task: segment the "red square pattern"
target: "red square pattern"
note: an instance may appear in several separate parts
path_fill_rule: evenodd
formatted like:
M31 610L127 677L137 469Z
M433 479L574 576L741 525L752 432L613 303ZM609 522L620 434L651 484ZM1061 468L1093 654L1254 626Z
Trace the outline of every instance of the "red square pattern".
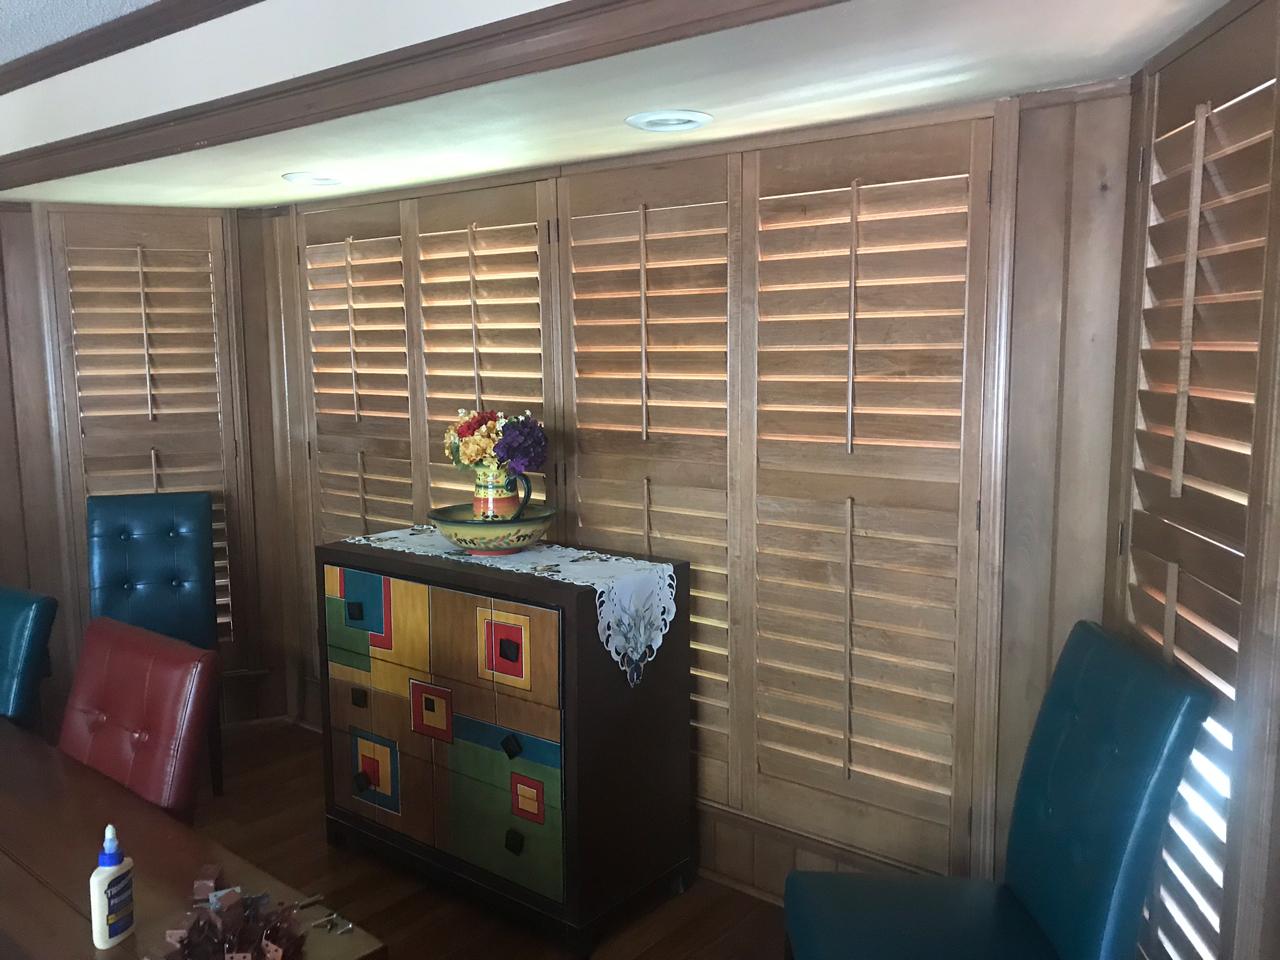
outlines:
M544 824L545 818L544 785L541 781L513 772L510 776L510 789L512 805L512 813L516 816L537 824ZM532 804L534 809L527 809L529 793L532 793ZM521 787L525 788L524 797L526 804L521 806L522 794Z
M377 759L363 754L360 758L360 763L361 771L367 775L373 788L380 788L380 765Z
M525 677L525 658L524 633L521 625L491 620L485 620L486 668L491 671L513 677L521 678ZM502 658L499 653L502 640L507 640L514 643L519 650L515 661Z
M410 678L409 683L409 696L411 715L411 728L414 732L446 742L453 742L452 719L452 694L451 689Z

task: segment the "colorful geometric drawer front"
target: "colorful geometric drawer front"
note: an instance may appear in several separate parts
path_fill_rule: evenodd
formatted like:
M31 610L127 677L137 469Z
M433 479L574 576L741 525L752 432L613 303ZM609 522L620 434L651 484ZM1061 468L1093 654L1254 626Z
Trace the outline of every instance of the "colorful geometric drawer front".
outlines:
M538 823L513 813L510 791L454 773L442 778L437 767L436 842L439 849L554 901L563 902L564 893L563 819L559 808L546 807L543 822Z
M563 794L559 732L559 613L333 565L324 567L324 604L335 801L337 805L558 902L564 897Z
M325 566L325 611L328 660L368 671L370 658L429 673L429 589L426 585L357 570Z

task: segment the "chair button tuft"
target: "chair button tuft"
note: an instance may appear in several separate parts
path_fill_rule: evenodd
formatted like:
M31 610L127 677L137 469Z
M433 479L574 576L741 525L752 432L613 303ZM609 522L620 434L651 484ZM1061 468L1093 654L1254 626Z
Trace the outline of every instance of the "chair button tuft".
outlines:
M172 586L176 588L181 587L181 581L176 578L172 580Z
M127 541L130 539L130 535L128 532L120 533L120 541Z
M122 585L122 589L126 591L133 591L134 585L130 582L126 582Z
M176 529L171 529L169 533L169 538L173 538L177 537L178 533Z
M148 732L144 730L136 730L131 733L132 740L136 743L145 743L149 738Z

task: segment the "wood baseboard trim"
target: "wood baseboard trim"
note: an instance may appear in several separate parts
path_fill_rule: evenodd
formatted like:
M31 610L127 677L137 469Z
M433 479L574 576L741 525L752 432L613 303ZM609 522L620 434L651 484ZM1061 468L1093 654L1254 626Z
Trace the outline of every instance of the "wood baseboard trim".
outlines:
M0 159L0 190L246 139L517 76L574 64L831 5L837 0L593 0L570 0L550 7L258 89L9 154Z
M16 59L0 66L0 95L7 93L81 66L220 17L256 3L261 0L155 0L150 4Z

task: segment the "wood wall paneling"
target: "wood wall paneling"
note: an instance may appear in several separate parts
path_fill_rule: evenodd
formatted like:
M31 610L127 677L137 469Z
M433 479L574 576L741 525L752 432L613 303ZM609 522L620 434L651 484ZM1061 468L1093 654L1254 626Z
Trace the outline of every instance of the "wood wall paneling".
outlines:
M0 264L3 270L3 295L13 403L12 413L17 446L12 464L16 467L21 488L22 527L26 539L25 578L16 585L58 598L59 608L50 642L52 677L42 688L42 710L45 734L56 737L79 646L77 594L71 575L73 569L60 545L66 543L62 494L63 448L59 422L51 415L51 402L58 389L49 376L50 349L44 326L46 286L40 281L47 266L47 247L38 243L37 219L30 210L0 209ZM7 556L17 546L6 539L4 550Z
M1100 620L1107 518L1097 505L1105 499L1109 468L1115 346L1128 146L1129 98L1121 96L1023 111L1020 125L1019 176L1012 309L1009 435L997 770L996 873L1001 873L1011 811L1027 742L1057 656L1072 624L1079 619Z

